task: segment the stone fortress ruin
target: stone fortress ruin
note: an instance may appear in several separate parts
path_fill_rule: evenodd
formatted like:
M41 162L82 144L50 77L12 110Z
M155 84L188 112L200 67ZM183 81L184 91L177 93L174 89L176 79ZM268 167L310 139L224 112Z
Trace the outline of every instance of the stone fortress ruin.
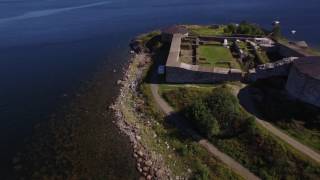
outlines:
M288 76L287 91L294 97L306 102L320 107L320 57L316 57L309 51L306 42L284 43L276 42L270 38L266 37L257 37L241 35L225 36L196 36L190 35L187 28L183 26L173 26L163 31L162 36L162 40L166 42L171 42L171 45L165 67L165 78L167 83L212 83L230 81L238 81L253 82L258 80L276 76Z

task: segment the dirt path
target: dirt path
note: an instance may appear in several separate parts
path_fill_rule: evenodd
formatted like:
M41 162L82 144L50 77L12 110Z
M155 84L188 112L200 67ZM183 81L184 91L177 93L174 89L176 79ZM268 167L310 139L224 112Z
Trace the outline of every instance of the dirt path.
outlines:
M247 169L233 159L229 156L220 151L213 145L205 139L200 139L198 142L201 146L205 148L208 152L219 159L228 166L235 172L242 176L244 178L250 180L256 180L260 179L260 178L256 176ZM165 114L169 116L175 113L172 107L168 105L168 103L159 95L158 90L158 84L151 84L151 88L153 96L156 102L161 109ZM183 131L187 133L196 139L198 139L199 135L195 132L186 128L185 129L183 124L179 123L179 119L182 117L178 117L174 119L178 119L176 123L179 129L183 129Z
M319 154L307 146L299 142L293 138L283 132L268 122L263 120L256 117L256 121L265 128L271 133L278 137L299 151L312 159L317 162L320 163L320 154ZM242 89L240 92L241 94L238 93L239 98L242 105L246 110L252 114L257 114L256 110L251 98L250 94L249 89Z

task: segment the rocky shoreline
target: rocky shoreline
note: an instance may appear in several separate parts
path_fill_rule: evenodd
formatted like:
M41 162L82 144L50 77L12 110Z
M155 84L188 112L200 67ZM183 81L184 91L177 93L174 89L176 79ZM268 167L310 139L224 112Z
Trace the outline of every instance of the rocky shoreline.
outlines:
M136 54L132 57L129 65L125 72L123 80L119 80L117 83L121 85L120 93L115 102L115 103L109 107L114 111L116 121L114 121L120 132L125 134L129 139L132 146L133 150L132 154L136 161L136 167L141 176L140 179L145 179L149 180L154 179L172 179L171 173L169 169L164 165L163 159L160 154L154 152L148 149L148 148L145 142L144 144L141 135L141 126L147 126L151 127L152 123L158 123L152 121L150 117L148 118L141 113L141 110L139 113L139 104L143 103L143 99L139 98L137 89L141 81L142 83L143 74L144 70L150 67L151 62L149 54L141 53L140 54ZM156 134L154 134L154 137L149 138L156 138Z

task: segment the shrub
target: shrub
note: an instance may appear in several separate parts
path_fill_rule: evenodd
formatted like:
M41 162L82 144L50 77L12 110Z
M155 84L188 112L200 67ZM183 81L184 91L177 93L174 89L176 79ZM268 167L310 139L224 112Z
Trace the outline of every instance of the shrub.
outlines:
M219 123L222 128L226 129L230 128L233 120L238 117L239 111L239 104L237 99L233 95L228 88L224 87L220 87L216 89L212 92L212 93L206 100L208 107L216 119L218 119Z
M207 107L207 105L200 99L201 100L197 100L187 111L187 115L191 121L195 124L200 133L206 135L207 137L211 137L218 134L219 132L219 125L216 119L212 114Z
M165 91L163 94L164 97L166 101L170 103L170 105L174 107L179 110L186 108L194 103L197 99L201 99L205 97L211 91L202 91L197 89L185 88L179 87L178 89L174 90Z
M200 133L204 135L210 139L217 135L222 136L232 136L247 130L247 126L250 126L250 131L254 132L254 120L248 124L247 121L250 116L246 112L242 110L237 99L231 92L229 88L225 87L218 87L212 92L207 96L198 99L193 102L189 107L185 109L184 113L189 120L193 123Z
M264 35L265 33L258 25L246 22L247 21L244 21L240 23L239 26L234 25L236 24L232 24L226 25L228 26L224 28L224 32L227 33L236 34L253 35Z
M198 180L209 180L210 178L209 179L209 174L210 170L209 169L206 165L204 165L199 161L197 161L195 162L196 166L196 173L195 171L193 178L191 179Z

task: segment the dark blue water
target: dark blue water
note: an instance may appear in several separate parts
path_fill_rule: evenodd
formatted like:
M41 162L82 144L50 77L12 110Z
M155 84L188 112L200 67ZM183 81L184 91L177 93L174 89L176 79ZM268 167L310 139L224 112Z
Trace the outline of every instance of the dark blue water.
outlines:
M110 96L106 101L110 104L112 97L116 95L115 82L120 78L121 73L113 74L113 69L120 69L128 60L128 43L132 37L138 34L173 24L211 24L237 22L244 20L256 22L269 29L272 21L277 20L281 21L283 32L289 36L292 29L296 29L297 33L292 39L305 40L310 44L316 47L320 46L319 22L320 16L320 2L316 0L271 0L267 1L255 0L151 0L68 0L0 0L0 138L0 160L1 175L10 168L12 159L16 152L24 146L24 138L31 136L33 124L44 121L62 105L68 103L69 97L80 87L83 82L92 78L94 73L103 64L107 64L105 71L110 73L105 82L110 88ZM129 165L123 163L118 169L109 173L116 176L121 170L122 165L124 171ZM122 146L116 142L110 142L110 146ZM109 157L113 160L126 155ZM111 123L111 118L106 123Z

